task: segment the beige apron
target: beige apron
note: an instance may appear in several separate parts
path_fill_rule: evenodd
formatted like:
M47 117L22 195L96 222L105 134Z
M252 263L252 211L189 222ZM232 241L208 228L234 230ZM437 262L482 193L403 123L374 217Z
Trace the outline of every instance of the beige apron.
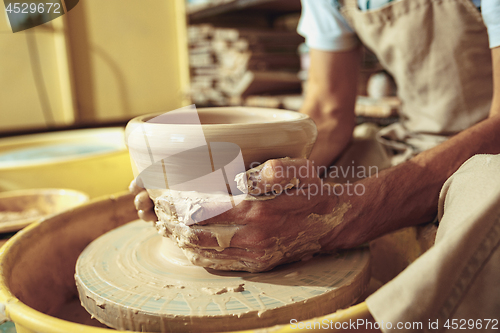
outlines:
M431 148L456 133L487 117L492 96L491 55L488 44L487 32L480 14L470 0L402 0L391 3L379 9L363 12L358 9L356 0L344 0L343 13L363 43L375 53L382 64L395 78L403 105L401 122L383 129L379 134L378 141L396 152L391 164L397 164L424 150ZM439 207L440 223L435 245L400 274L367 299L369 309L376 321L384 324L383 332L413 332L448 331L446 324L451 328L465 327L470 331L492 331L492 321L486 330L487 319L497 319L495 329L500 327L500 223L500 156L477 156L464 164L446 184L441 194Z
M476 155L463 164L445 184L441 192L439 202L439 217L440 223L434 246L427 251L395 278L365 300L372 315L378 323L384 322L383 332L457 332L461 331L474 332L499 332L500 326L500 155Z
M449 137L487 117L492 97L492 83L491 54L489 49L487 32L480 13L470 0L403 0L392 2L381 8L364 12L358 9L357 0L344 0L342 13L351 25L363 43L376 54L380 62L393 76L398 87L398 94L403 102L401 121L382 130L379 135L379 141L396 153L391 164L396 164L409 158L444 141Z

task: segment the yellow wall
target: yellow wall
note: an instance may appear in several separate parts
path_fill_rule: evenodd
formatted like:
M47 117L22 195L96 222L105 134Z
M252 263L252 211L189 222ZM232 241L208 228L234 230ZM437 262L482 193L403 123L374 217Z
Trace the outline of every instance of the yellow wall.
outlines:
M65 16L69 32L79 119L86 121L107 121L128 119L141 114L171 110L185 105L182 93L186 91L189 80L184 0L84 0Z
M0 131L33 128L42 128L52 125L64 125L71 124L74 119L74 115L63 24L61 18L55 20L50 23L24 31L13 34L5 14L0 12ZM47 96L50 115L44 116L40 94Z
M57 125L68 125L74 123L94 123L127 120L137 115L176 109L188 103L184 95L189 83L189 77L184 0L83 0L67 14L41 26L13 34L4 14L0 14L0 131L27 129L47 126L30 60L34 42L38 50L44 86L49 97L49 102Z

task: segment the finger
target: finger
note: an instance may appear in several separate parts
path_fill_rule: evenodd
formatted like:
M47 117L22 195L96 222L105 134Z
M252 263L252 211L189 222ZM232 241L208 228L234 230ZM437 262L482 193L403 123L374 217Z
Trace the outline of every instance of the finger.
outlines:
M248 227L243 225L230 224L226 225L215 225L199 226L199 225L190 227L190 231L194 237L190 237L189 242L197 247L211 249L223 250L227 248L236 248L255 251L264 251L275 247L277 242L277 238L268 236L265 230L259 227Z
M271 192L277 194L294 187L307 187L311 184L317 184L320 182L312 162L306 159L298 158L295 159L285 158L266 161L262 166L247 171L247 175L248 193L254 195L259 195Z
M197 195L196 191L191 193L192 194L181 196L174 196L164 195L156 199L156 209L161 219L165 215L169 220L173 215L181 224L189 226L195 224L200 223L226 212L230 210L234 207L234 202L228 195L210 194Z
M281 211L288 208L287 203L283 200L277 200L273 194L268 197L255 197L244 194L243 195L227 197L222 200L215 200L198 204L197 210L193 216L196 220L196 225L229 224L234 224L243 225L249 223L255 223L260 224L264 222L262 216L259 212L264 212L266 218L270 219L274 216L278 217L282 215ZM289 202L293 204L298 201L293 197L296 197L295 191L291 191ZM272 200L275 204L271 204Z
M130 192L135 195L136 195L145 189L140 187L139 187L136 182L136 179L135 179L133 180L132 180L129 186L129 192Z
M190 224L203 225L243 225L249 222L249 214L252 209L252 202L250 201L244 200L235 206L230 203L220 202L208 202L200 204L195 212L191 215L193 220L197 222Z
M148 210L138 210L138 214L139 218L147 222L154 222L158 221L158 219L155 213L152 209Z
M276 242L271 239L265 245L261 242L258 244L251 244L246 242L241 246L235 246L237 242L234 241L237 236L229 237L222 241L220 236L228 236L219 230L215 233L213 228L201 228L196 226L187 228L183 233L175 232L175 241L179 244L181 248L206 254L211 253L210 257L225 258L234 260L240 258L245 258L253 260L258 260L264 257L270 248L275 248ZM244 234L245 232L241 230L241 226L230 226L226 228L237 227L238 233L242 232Z
M195 224L200 225L213 225L236 224L243 225L266 226L271 221L277 221L281 219L292 211L296 213L304 211L308 214L313 213L322 213L323 207L317 207L321 197L317 194L322 192L320 187L310 187L306 190L302 189L291 189L286 191L286 195L276 196L271 200L267 200L265 196L255 197L246 194L245 199L232 208L217 215L212 215L212 217L201 219ZM308 197L310 188L315 191ZM205 204L201 204L199 209L202 210ZM304 204L304 200L308 201L307 205ZM212 205L217 205L217 203L212 203Z
M192 209L191 212L190 219L186 221L186 225L198 224L199 223L210 220L211 218L216 217L224 213L233 209L231 202L220 202L215 201L211 202L206 202L198 205L197 209ZM228 218L228 214L220 218Z
M145 210L150 210L154 207L154 203L153 202L150 198L148 193L144 190L143 190L137 194L136 195L134 199L134 204L136 209L138 210L142 210L147 211Z
M306 187L312 183L316 183L319 179L315 170L314 165L311 161L301 158L297 158L293 159L289 158L278 159L270 160L268 165L264 167L262 180L265 181L283 184L295 178L300 181L300 187Z

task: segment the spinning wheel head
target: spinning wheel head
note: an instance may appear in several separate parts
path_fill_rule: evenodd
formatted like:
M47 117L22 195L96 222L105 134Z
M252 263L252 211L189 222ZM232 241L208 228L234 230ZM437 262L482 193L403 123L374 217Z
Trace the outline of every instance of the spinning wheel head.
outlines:
M344 252L329 256L318 256L310 260L278 267L271 271L257 274L242 272L225 272L206 269L189 264L180 251L165 238L157 234L154 228L141 221L132 222L105 234L94 241L82 253L77 261L75 277L82 305L97 319L113 328L143 331L222 331L258 328L288 323L291 318L301 320L327 314L354 303L366 287L369 279L369 250L363 249Z

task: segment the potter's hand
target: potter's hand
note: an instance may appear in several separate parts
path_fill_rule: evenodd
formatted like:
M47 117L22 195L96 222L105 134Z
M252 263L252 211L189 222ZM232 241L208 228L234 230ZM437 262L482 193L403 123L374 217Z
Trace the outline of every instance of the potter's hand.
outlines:
M284 190L294 187L298 187L303 188L308 186L312 183L316 183L320 180L316 176L314 169L309 161L304 159L295 159L286 158L282 159L270 160L259 166L246 172L241 179L243 180L242 186L246 186L245 182L248 178L249 193L253 195L258 195L272 192L276 193L280 193ZM154 211L154 203L150 198L146 190L137 186L135 178L130 184L129 191L135 195L134 203L140 218L148 222L156 222L158 219ZM250 186L255 183L255 187Z
M134 204L136 209L138 213L139 218L147 222L155 222L158 220L156 215L154 211L154 203L150 198L146 190L138 186L137 185L135 179L129 184L129 191L135 195Z
M324 195L308 196L309 192L295 189L270 200L245 200L232 209L215 217L191 226L186 226L179 224L171 227L178 229L172 234L191 261L195 264L216 269L231 270L243 270L253 272L266 271L280 264L296 261L311 257L314 253L333 250L332 241L333 229L342 222L344 213L350 208L347 204L339 205L338 198Z
M202 205L202 208L197 210L197 223L189 226L182 223L168 222L168 216L162 217L169 212L159 210L160 222L165 235L175 240L193 264L216 269L229 270L241 270L253 272L266 271L280 264L301 260L321 251L330 251L334 249L335 227L343 221L343 217L350 206L328 191L328 186L322 187L320 179L312 173L308 175L304 172L299 177L303 187L288 189L275 197L273 195L256 197L249 196L235 207L217 216L204 220L203 215L214 216L210 213L218 208L217 201L213 200ZM282 184L283 181L292 179L293 167L310 166L307 160L284 160L267 161L260 171L268 169L266 173L260 173L255 188L266 189L266 184ZM289 172L278 173L284 165L289 166Z

